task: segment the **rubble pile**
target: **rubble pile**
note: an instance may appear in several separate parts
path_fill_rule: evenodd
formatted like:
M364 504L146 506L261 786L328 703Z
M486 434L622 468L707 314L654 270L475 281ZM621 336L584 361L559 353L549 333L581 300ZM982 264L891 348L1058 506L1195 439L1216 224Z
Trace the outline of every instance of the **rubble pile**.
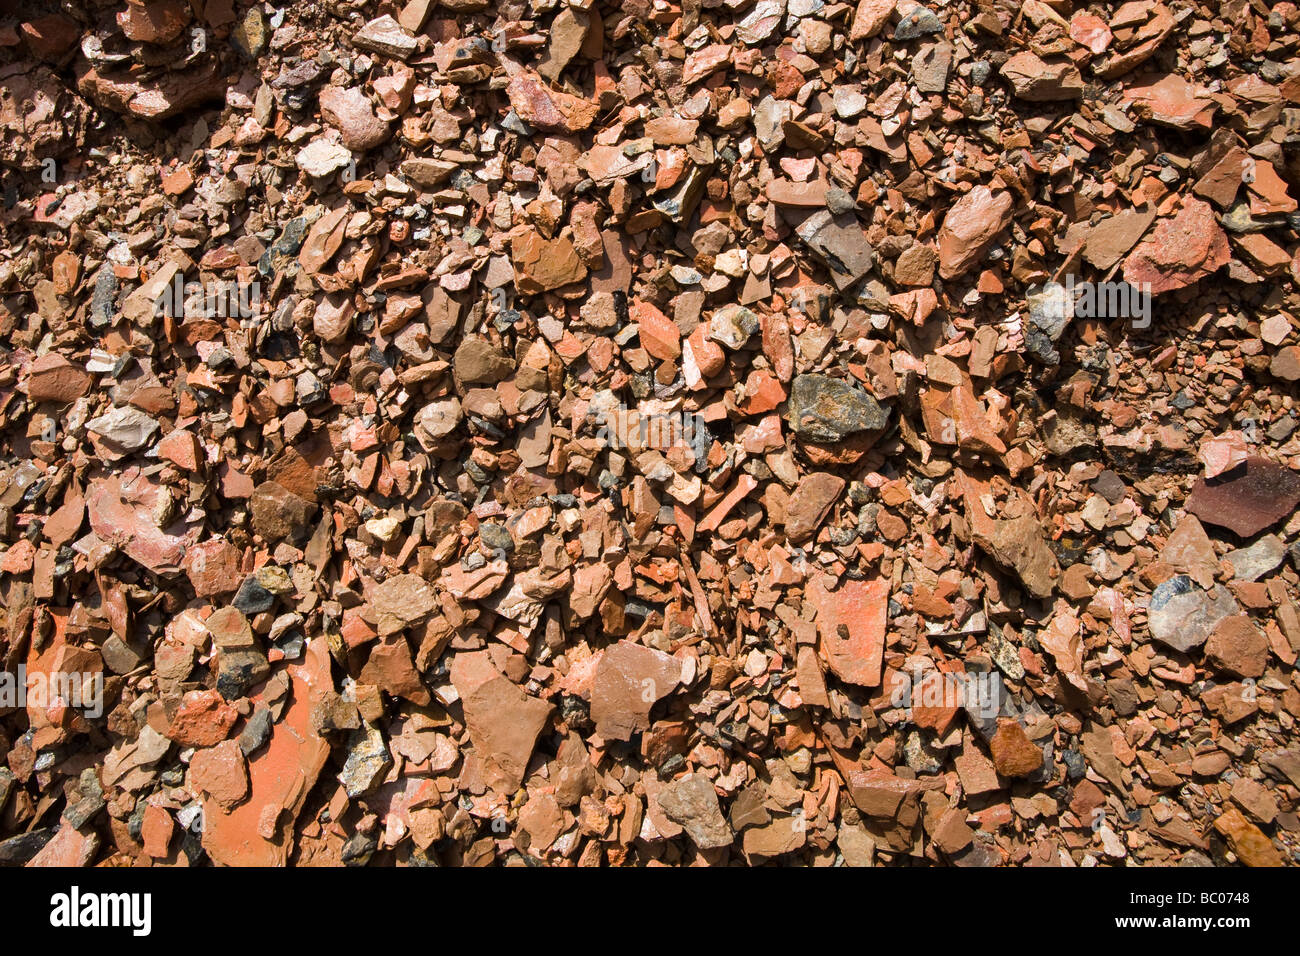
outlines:
M1300 7L1290 2L911 0L422 0L278 5L231 0L50 0L0 17L0 865L1293 865L1300 861L1300 515L1300 211Z

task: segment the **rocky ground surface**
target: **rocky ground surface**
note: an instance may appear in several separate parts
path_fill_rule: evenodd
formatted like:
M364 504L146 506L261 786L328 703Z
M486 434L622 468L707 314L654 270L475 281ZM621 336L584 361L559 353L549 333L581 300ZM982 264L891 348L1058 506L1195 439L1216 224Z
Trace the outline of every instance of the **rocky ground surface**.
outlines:
M1292 865L1300 861L1300 575L1300 333L1300 9L1293 3L724 0L428 0L249 5L245 0L93 0L20 4L0 16L0 606L0 863L93 865ZM1052 280L1099 293L1076 308Z

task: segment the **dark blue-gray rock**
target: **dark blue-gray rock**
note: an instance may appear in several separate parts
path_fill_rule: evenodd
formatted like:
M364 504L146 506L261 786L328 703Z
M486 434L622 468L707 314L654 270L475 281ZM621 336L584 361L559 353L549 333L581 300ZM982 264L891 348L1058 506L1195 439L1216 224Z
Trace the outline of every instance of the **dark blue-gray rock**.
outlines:
M514 552L515 543L508 529L502 524L490 522L486 522L480 526L479 535L481 541L485 547L492 551Z
M21 866L31 860L57 833L57 828L43 828L8 838L0 842L0 865L9 866Z
M295 378L295 391L299 405L308 407L328 399L328 392L323 382L313 373L309 371L303 371Z
M1068 779L1075 781L1083 779L1087 768L1086 762L1081 752L1073 749L1064 749L1062 753L1062 760L1065 765Z
M286 224L280 235L266 251L258 263L259 272L265 276L284 274L294 274L297 270L297 257L305 239L310 224L306 217L297 217Z
M916 39L924 35L939 33L943 28L942 22L934 12L924 7L917 7L903 17L895 28L894 39L903 41Z
M787 415L790 426L799 438L815 442L841 441L849 435L857 432L883 429L888 423L889 412L865 391L850 385L843 380L820 374L808 373L796 377L792 385Z
M515 110L510 110L501 122L501 126L506 130L517 134L521 136L531 136L532 132L532 127L519 117Z
M1262 232L1272 228L1286 227L1287 217L1283 215L1266 215L1255 217L1251 214L1249 204L1244 201L1234 206L1221 217L1221 223L1228 232L1240 234Z
M913 728L908 730L904 738L903 751L905 764L916 774L937 774L943 770L944 751L933 746L927 741L919 730Z
M8 800L16 785L16 777L11 770L6 767L0 767L0 812L3 811Z
M268 708L264 706L258 706L248 719L245 726L238 739L240 750L248 758L261 748L269 739L272 728L272 716Z
M93 327L102 328L112 324L117 311L115 303L119 288L119 283L111 265L106 263L96 274L88 318Z
M690 170L668 195L654 200L653 207L673 222L681 222L690 217L697 205L706 183L706 176L699 167L692 166Z
M81 773L77 783L81 798L65 809L62 816L63 821L68 825L79 829L91 820L106 804L98 777L93 768L88 768Z
M255 576L250 576L243 581L239 588L232 603L239 610L249 617L270 610L275 602L275 595L260 584Z
M1188 575L1178 575L1164 582L1154 590L1148 609L1148 625L1152 638L1169 647L1185 653L1203 644L1218 623L1224 618L1238 613L1238 607L1230 592L1220 584L1211 591L1202 590Z
M340 860L346 867L364 867L378 848L378 837L373 833L365 833L357 832L345 843L340 852Z
M265 680L270 674L270 665L264 652L256 648L223 648L218 651L218 661L217 690L227 701L234 701L247 696L253 687Z
M1025 342L1027 350L1042 362L1051 365L1059 364L1060 357L1054 346L1074 316L1074 304L1067 288L1056 282L1048 282L1041 287L1031 290L1026 297L1029 310L1029 320L1025 327Z
M998 716L1015 716L1014 708L1001 674L997 670L978 671L973 668L968 674L972 678L971 691L963 698L963 709L971 726L987 744L997 731Z
M856 201L850 193L837 187L832 186L827 189L825 198L827 209L835 216L851 213L858 207Z
M1127 496L1127 488L1119 475L1110 469L1106 469L1098 475L1091 485L1092 490L1101 495L1111 505L1117 504Z

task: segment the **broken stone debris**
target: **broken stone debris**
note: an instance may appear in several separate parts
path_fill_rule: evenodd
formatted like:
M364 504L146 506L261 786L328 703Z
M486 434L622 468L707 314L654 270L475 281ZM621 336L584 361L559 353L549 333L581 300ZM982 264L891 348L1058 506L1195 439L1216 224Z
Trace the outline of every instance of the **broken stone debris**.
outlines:
M0 862L45 864L613 864L1292 865L1297 858L1300 595L1297 291L1297 12L1293 5L815 3L490 5L476 0L334 8L126 0L0 21L1 254L0 650L6 672L98 675L104 708L0 704Z

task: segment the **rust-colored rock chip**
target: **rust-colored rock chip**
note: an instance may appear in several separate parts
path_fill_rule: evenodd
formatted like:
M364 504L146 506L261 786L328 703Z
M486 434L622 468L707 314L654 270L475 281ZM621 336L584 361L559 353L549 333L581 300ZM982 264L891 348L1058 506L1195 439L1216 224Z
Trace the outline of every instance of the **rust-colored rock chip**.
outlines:
M0 866L516 867L1203 867L1300 863L1300 403L1300 11L1295 2L801 0L257 3L247 0L8 4L0 28Z

